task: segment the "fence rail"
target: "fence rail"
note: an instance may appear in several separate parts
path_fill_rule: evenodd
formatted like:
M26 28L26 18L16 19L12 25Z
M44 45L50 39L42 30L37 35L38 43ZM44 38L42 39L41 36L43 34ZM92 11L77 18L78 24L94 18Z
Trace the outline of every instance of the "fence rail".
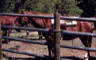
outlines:
M96 33L81 32L71 31L62 30L56 31L47 29L47 30L40 28L32 28L20 27L8 26L1 25L3 26L0 27L5 28L16 29L25 30L36 31L49 32L59 32L67 34L77 35L86 36L96 37Z
M8 39L13 41L17 41L30 43L43 45L52 45L50 46L55 45L53 43L43 42L38 41L34 40L24 39L19 38L7 37L3 36L2 38L4 39ZM60 47L63 48L68 48L72 49L83 50L92 51L96 52L96 48L95 48L84 47L72 46L61 44Z
M0 13L0 15L7 16L5 15L10 16L17 16L30 17L43 18L49 18L54 19L54 16L50 16L40 15L32 15L24 14L20 14L8 13ZM84 18L78 18L66 17L62 17L59 19L70 20L83 21L96 22L96 19Z
M23 54L31 56L41 57L42 58L46 57L49 58L53 58L45 55L44 55L32 53L24 52L15 50L9 49L3 49L3 51L11 52L14 53Z

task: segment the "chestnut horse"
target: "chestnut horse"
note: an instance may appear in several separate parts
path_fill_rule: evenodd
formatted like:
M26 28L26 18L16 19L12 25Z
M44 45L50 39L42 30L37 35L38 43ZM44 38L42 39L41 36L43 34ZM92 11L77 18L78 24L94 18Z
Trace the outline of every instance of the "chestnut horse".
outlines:
M17 18L18 20L18 17L6 16L0 16L1 25L14 26L14 24L16 20ZM9 37L12 29L2 28L3 32L3 36L8 36ZM9 40L7 39L6 38L5 43L9 43ZM17 30L18 32L20 31L18 30ZM8 29L8 34L7 32Z
M17 22L19 26L22 25L22 26L26 24L31 23L37 28L41 28L50 29L51 30L55 28L51 25L51 19L46 18L48 19L42 18L28 17L19 17L19 18L18 22ZM77 22L76 26L72 27L66 27L66 24L60 24L60 28L63 30L72 31L85 32L93 33L92 32L92 24L89 22L77 21ZM86 48L87 47L91 47L91 43L92 37L86 36L82 36L67 34L67 35L63 33L63 38L67 40L73 39L79 37ZM43 32L42 33L45 38L47 42L50 42L54 43L54 39L53 36L54 38L54 33L49 32L51 33ZM23 14L39 15L47 15L51 16L51 14L42 14L38 12L31 12L20 10L20 13ZM54 56L54 46L48 46L49 54L49 56ZM89 50L88 52L87 50L87 55L90 56Z

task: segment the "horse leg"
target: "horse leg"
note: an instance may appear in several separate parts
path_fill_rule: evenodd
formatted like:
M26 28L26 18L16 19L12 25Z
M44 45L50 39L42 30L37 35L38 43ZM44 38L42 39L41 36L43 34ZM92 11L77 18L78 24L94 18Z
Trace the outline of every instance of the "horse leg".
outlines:
M7 36L7 29L3 29L3 36ZM7 39L5 39L4 43L8 44L7 43Z
M51 48L52 47L48 46L49 55L51 58Z
M52 57L50 56L54 57L54 48L53 47L55 46L51 45L46 46L48 47L49 56ZM52 43L53 41L50 39L54 39L50 36L48 36L47 33L45 38L48 43ZM44 36L45 36L45 35L44 34Z
M86 37L80 37L81 40L85 47L91 47L92 39L92 37L88 37L84 36ZM86 59L84 60L88 60L88 57L90 57L90 55L89 51L85 51L87 52L84 57Z
M56 48L52 47L51 46L52 51L51 49L52 55L53 58L54 56L55 52L54 54L55 51L53 50Z
M29 33L28 29L27 31L26 29L26 37L28 37Z
M8 31L8 37L9 37L12 30L13 29L9 29ZM10 41L11 40L6 39L6 43L7 45ZM7 34L7 30L6 33ZM6 36L7 36L7 35L6 35Z
M54 57L54 47L50 46L48 46L49 55L50 57Z
M38 31L39 37L39 39L42 39L42 32Z
M5 36L6 36L5 31L6 29L3 28L2 31L2 35ZM4 43L5 43L6 40L5 40L3 41L1 42Z
M5 36L5 29L3 29L3 36Z

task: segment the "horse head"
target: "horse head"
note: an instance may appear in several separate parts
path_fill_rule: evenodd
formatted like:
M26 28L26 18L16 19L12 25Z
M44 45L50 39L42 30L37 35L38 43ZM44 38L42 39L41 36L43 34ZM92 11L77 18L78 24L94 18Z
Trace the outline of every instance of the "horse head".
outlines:
M16 25L19 26L23 26L28 25L28 18L27 17L23 17L22 16L18 17L18 19L16 21ZM19 9L19 14L26 14L26 12L21 9Z

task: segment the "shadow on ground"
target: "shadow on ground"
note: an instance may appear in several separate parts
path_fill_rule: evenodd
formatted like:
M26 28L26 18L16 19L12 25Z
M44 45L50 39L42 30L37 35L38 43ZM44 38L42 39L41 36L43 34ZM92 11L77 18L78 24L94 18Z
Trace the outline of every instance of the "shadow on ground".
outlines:
M55 59L45 58L47 57L43 58L39 57L31 58L13 58L9 57L6 59L13 60L53 60ZM59 60L83 60L85 59L81 59L77 57L69 56L67 57L61 57L61 59ZM88 60L96 60L96 57L90 57L90 59Z

